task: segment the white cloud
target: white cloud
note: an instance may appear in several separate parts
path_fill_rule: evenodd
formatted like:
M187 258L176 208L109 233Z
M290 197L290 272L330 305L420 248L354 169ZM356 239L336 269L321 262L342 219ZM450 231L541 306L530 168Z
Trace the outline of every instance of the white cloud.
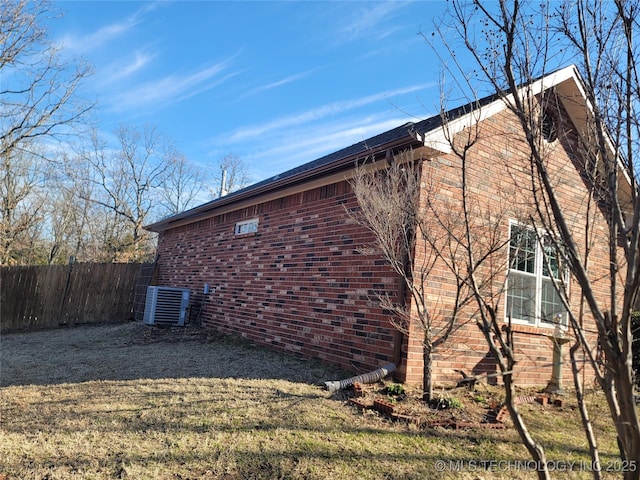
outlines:
M242 157L249 165L269 165L269 171L259 167L254 167L254 178L263 179L311 161L362 141L403 124L408 121L406 117L381 118L377 116L361 118L357 123L351 118L345 119L341 122L324 125L324 127L314 128L311 134L306 130L300 129L283 136L271 140L271 146L259 151L249 152Z
M122 79L134 74L150 63L156 56L155 54L136 51L133 58L129 57L123 61L117 60L101 70L107 73L114 72L109 75L104 76L99 84L103 85L107 85L111 83Z
M216 137L209 144L215 146L215 151L209 153L211 157L221 154L226 150L237 152L248 164L253 166L253 178L259 180L269 177L367 139L415 119L391 103L393 99L416 106L417 101L407 102L407 98L397 98L432 87L435 83L426 83L384 91L363 97L321 106L317 108L273 120L264 124L241 127Z
M239 98L243 99L261 92L269 90L280 87L293 82L304 78L310 75L316 69L288 76L278 81L265 85L256 88L246 93Z
M381 3L366 4L362 7L354 12L351 16L346 18L346 22L344 26L337 31L338 37L344 41L352 41L364 36L373 36L380 38L389 35L389 31L381 28L380 25L388 20L396 10L405 6L406 2L379 2Z
M155 81L147 82L118 95L112 99L112 110L119 111L124 111L152 107L163 106L181 101L213 88L239 73L233 72L224 76L219 76L230 66L230 59L226 60L190 73L186 75L170 75Z
M110 42L114 39L124 34L140 22L134 16L126 19L121 22L105 26L94 32L83 36L76 36L68 35L59 40L65 49L82 54L95 50Z
M265 124L242 127L228 134L221 136L220 140L227 143L235 143L262 136L273 131L294 127L330 116L338 114L382 100L388 100L396 96L414 92L430 87L434 84L430 83L406 87L382 92L358 99L332 103L318 108L290 116L279 118Z
M122 36L141 23L144 16L169 3L170 2L149 2L141 7L132 14L122 20L103 27L92 33L80 36L68 35L61 38L58 42L62 44L65 49L76 53L83 54L96 50L103 46L108 44L117 38Z

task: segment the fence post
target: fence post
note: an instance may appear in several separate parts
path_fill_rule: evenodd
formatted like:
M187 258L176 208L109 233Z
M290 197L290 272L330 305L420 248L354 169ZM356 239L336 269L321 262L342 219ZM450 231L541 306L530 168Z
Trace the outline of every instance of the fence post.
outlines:
M73 266L75 262L75 258L73 255L69 257L69 264L66 281L65 287L63 293L57 320L58 325L66 325L67 322L61 322L62 317L63 319L64 309L65 303L67 299L70 286L72 270L73 270Z

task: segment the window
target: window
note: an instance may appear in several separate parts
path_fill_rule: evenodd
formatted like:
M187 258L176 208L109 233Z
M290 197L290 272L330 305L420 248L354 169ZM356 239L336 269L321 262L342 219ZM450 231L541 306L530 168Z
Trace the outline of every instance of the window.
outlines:
M567 273L562 264L556 243L550 241L550 236L543 234L537 234L533 228L511 223L510 230L509 257L509 269L507 287L507 300L506 315L516 321L520 321L539 326L553 326L559 323L566 324L566 312L560 294L554 286L553 279L566 285Z
M235 228L235 232L234 230L235 235L239 235L244 234L253 233L257 232L258 226L258 218L247 220L236 223Z

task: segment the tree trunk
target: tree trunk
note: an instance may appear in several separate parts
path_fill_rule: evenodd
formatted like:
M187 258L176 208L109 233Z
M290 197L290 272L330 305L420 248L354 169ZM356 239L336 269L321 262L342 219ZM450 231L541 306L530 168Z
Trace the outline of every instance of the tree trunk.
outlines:
M589 449L591 460L593 465L600 465L599 452L596 439L584 400L583 387L580 381L579 376L578 364L576 360L576 353L582 344L577 340L570 350L571 363L572 367L572 374L576 391L576 397L580 411L583 428L589 444ZM594 480L601 480L601 473L598 469L594 468L592 472Z
M530 435L522 417L515 403L514 392L514 386L512 376L513 367L515 362L510 362L508 373L503 373L503 379L505 387L505 403L508 409L515 428L524 444L537 466L537 475L540 480L550 480L549 470L548 472L546 457L543 447L536 442Z
M605 384L603 388L616 428L620 450L620 458L623 463L622 467L631 467L624 470L624 479L640 479L640 434L638 427L638 420L636 408L633 382L628 374L621 373L629 371L626 364L626 358L620 355L606 360L610 372L613 372L613 379L610 373L605 375Z
M432 375L433 371L432 358L432 349L430 344L425 337L423 344L423 401L429 402L432 400L433 394Z

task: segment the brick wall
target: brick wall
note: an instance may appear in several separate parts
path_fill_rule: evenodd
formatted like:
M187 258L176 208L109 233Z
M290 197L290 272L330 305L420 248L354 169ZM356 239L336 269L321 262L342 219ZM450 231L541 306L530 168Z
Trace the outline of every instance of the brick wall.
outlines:
M377 306L375 294L397 295L398 281L379 256L363 247L373 242L368 232L351 220L344 209L356 207L348 182L342 181L166 231L159 243L159 284L184 287L201 292L206 282L213 288L201 316L203 324L225 331L237 333L251 340L310 357L316 357L358 372L368 371L393 360L394 334L388 315ZM236 222L257 217L259 223L257 232L237 235L233 232Z
M481 122L479 140L472 148L466 164L469 190L468 204L473 224L473 243L476 258L480 258L494 237L508 243L510 220L527 222L532 215L538 225L542 225L533 202L528 149L523 140L520 128L512 115L505 111ZM560 108L557 117L565 122L559 141L549 143L546 163L575 240L582 248L583 259L589 254L589 273L598 298L606 302L608 291L608 257L607 228L602 214L595 202L590 201L584 178L578 173L581 167L577 137L566 120L564 111ZM457 329L446 343L436 349L434 357L435 384L451 384L462 377L456 370L476 375L489 375L489 382L500 382L497 367L477 322L477 307L474 303L460 312ZM423 169L424 203L438 210L454 234L461 237L464 233L455 229L461 225L459 217L462 206L462 162L455 155L449 154L425 162ZM553 328L514 325L516 350L518 361L514 377L520 385L546 385L550 379L553 359ZM508 252L506 247L491 258L479 275L485 296L495 301L500 317L504 318L506 295L504 291ZM436 332L450 314L453 303L450 294L455 286L450 272L442 263L434 272L426 288L436 319ZM408 357L408 380L418 382L423 360L418 354ZM577 315L581 310L581 292L575 281L570 283L570 305ZM581 318L592 344L596 342L595 327L587 307ZM563 348L565 385L572 385L568 351L570 344ZM410 342L418 341L420 329L416 327ZM591 230L587 236L584 228L588 223ZM435 223L433 229L441 228Z

